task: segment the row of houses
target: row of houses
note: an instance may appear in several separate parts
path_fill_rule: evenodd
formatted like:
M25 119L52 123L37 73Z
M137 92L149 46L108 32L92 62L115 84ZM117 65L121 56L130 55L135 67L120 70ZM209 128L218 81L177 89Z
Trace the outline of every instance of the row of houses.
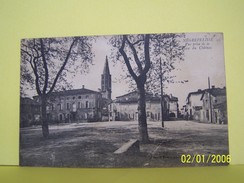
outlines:
M101 92L99 92L87 89L83 86L83 88L74 90L68 90L60 92L55 92L50 96L49 96L46 108L47 112L47 117L50 122L58 123L65 122L67 123L72 122L81 122L104 121L126 121L133 120L133 121L138 119L138 94L136 91L125 94L126 95L119 96L114 100L103 98ZM29 126L33 124L37 124L40 120L41 107L40 103L40 99L37 95L34 99L26 98L21 98L21 110L20 114L22 123L21 124L22 127ZM148 93L146 93L146 107L147 119L153 121L159 121L162 119L161 110L161 96ZM171 95L163 95L163 116L165 120L172 118L177 118L179 115L178 98Z
M225 87L221 88L217 88L213 85L212 88L205 89L203 90L199 89L199 90L194 92L190 92L187 97L185 106L183 106L182 113L186 119L189 119L198 121L211 123L226 124L228 123L227 116L227 106L226 93L226 89Z
M82 122L86 121L90 122L95 121L138 120L138 93L135 91L119 96L114 100L111 99L112 88L111 81L111 76L107 56L106 58L103 71L101 75L101 89L98 91L88 89L83 85L81 89L66 90L58 92L53 92L48 98L46 109L47 117L49 121L58 123L61 122ZM162 104L161 102L161 96L157 94L146 93L146 111L148 120L158 121L162 119L161 104L163 107L163 118L166 120L170 118L177 118L179 114L178 98L171 95L164 95ZM21 98L20 115L21 126L27 126L39 123L41 118L40 111L41 110L40 103L40 97L36 96L32 99L28 98Z
M78 121L82 122L87 121L117 121L138 120L138 93L134 91L118 97L114 100L108 98L104 98L102 92L95 91L87 89L84 86L80 89L63 91L54 93L49 97L48 104L46 108L47 112L47 117L50 122L69 122ZM187 97L187 103L183 107L181 111L179 111L178 98L171 95L163 95L163 116L164 120L168 120L171 118L179 118L183 116L187 119L211 123L227 124L226 88L218 88L212 87L211 89L207 89L190 92ZM20 111L21 115L22 127L38 123L40 120L40 104L39 97L34 97L34 99L26 98L21 98L21 104ZM161 109L161 96L156 94L146 93L146 107L147 119L153 121L158 121L162 120Z
M70 122L81 122L104 121L117 121L138 120L138 100L139 96L136 90L120 96L117 96L115 100L111 100L112 87L111 76L107 56L106 58L103 71L101 75L101 88L97 91L88 89L83 85L81 89L66 90L52 93L48 98L46 109L47 117L50 122L58 123L63 122L69 123ZM199 90L195 92L190 92L187 97L187 102L181 111L179 111L178 98L172 95L160 95L147 92L145 97L146 99L146 110L147 120L156 121L161 121L162 119L167 120L174 118L179 118L183 116L187 119L213 123L227 123L226 90L225 88L218 88L212 87L211 89ZM29 126L33 124L38 124L41 120L41 114L40 98L36 95L33 99L27 98L21 98L20 103L20 117L21 127Z

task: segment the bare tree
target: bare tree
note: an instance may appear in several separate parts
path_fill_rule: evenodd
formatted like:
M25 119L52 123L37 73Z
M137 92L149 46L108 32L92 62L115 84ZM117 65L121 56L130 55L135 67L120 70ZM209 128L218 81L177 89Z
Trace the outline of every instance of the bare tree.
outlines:
M44 138L49 136L49 130L46 111L47 101L50 94L54 91L60 90L65 87L69 87L70 84L67 78L70 74L74 73L79 70L82 72L86 72L88 68L89 64L91 64L93 56L91 49L91 37L71 37L67 38L58 38L24 39L21 42L21 93L23 93L23 90L28 86L36 90L38 96L39 96L41 104L41 110L42 130Z
M183 61L184 50L184 46L180 45L180 39L185 35L181 34L146 34L144 35L129 35L115 36L111 38L110 42L117 50L116 54L112 55L115 59L123 62L126 66L129 73L125 76L131 81L131 86L136 88L138 92L138 121L140 138L141 142L146 143L149 141L147 126L146 107L146 90L154 91L160 88L160 72L169 73L174 69L173 62L178 59ZM160 70L159 64L160 59L163 59L164 64L163 71ZM164 80L171 79L170 76L167 78L165 74Z

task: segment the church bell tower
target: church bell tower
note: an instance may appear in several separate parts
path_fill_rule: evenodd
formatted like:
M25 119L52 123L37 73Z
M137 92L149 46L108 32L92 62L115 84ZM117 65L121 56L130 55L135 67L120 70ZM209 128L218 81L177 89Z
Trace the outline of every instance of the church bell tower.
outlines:
M106 55L105 66L104 64L103 74L101 76L101 89L102 97L107 99L111 99L111 92L112 94L111 85L111 76L109 68L108 59Z

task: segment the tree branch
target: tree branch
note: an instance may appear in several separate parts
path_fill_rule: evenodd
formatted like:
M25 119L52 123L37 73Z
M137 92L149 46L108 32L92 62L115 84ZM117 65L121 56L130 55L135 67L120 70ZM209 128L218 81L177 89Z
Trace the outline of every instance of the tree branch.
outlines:
M133 53L134 59L138 67L140 73L141 73L143 69L137 54L137 52L134 46L135 44L136 43L132 44L129 40L127 36L126 35L126 40L131 49Z
M42 94L40 89L39 80L39 74L38 76L36 61L35 62L36 58L33 59L34 67L32 63L31 66L32 64L32 68L34 72L35 78L35 82L36 88L38 95L41 95Z
M126 35L123 35L122 45L119 49L119 51L123 57L128 70L131 75L136 82L138 78L137 76L133 70L131 66L130 62L124 50L126 39Z
M30 58L29 62L33 71L35 76L35 80L36 90L39 96L40 94L41 96L41 92L39 84L39 78L37 70L37 68L35 60L39 58L38 57L34 57L34 59L32 56L29 52L22 49L21 50L21 51L28 55ZM27 45L26 48L27 50Z
M47 94L50 94L54 89L56 85L57 81L64 69L68 61L71 54L72 49L74 45L78 40L78 38L74 38L72 43L71 44L68 52L66 56L65 60L63 64L59 70L50 89Z

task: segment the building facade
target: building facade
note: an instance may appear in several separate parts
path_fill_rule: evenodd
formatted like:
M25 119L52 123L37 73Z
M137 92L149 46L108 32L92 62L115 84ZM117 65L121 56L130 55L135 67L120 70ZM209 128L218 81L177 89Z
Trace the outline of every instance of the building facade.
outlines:
M188 94L187 101L186 110L189 117L188 119L192 119L198 121L211 123L226 124L227 124L227 111L226 92L226 88L215 88L213 85L212 88L203 90L199 90L196 92L192 92Z
M115 120L138 120L138 92L134 91L121 96L116 97L116 98L113 103L113 108ZM148 93L146 93L146 111L147 119L153 121L158 121L162 120L161 97L160 95L155 95ZM168 121L170 117L177 117L178 115L178 98L171 96L167 95L163 95L163 119Z
M226 93L226 89L224 88L215 88L214 85L211 89L205 90L201 98L203 105L201 112L201 120L205 122L223 124L227 124L227 108Z
M96 91L88 89L83 85L81 89L66 90L57 92L53 92L48 96L47 101L46 111L47 113L47 117L50 122L67 122L65 123L74 122L78 122L89 121L87 122L96 121L101 121L108 118L103 116L108 116L109 103L111 103L111 92L112 94L111 76L109 68L107 56L106 58L103 71L103 72L101 76L101 91ZM40 102L38 96L34 97L36 102Z
M200 112L199 112L202 108L203 104L202 103L201 98L204 92L204 90L199 89L198 91L192 92L189 93L186 100L187 101L186 106L186 111L185 113L186 119L190 119L190 120L194 119L195 120L200 120Z
M33 125L39 124L40 120L40 112L41 107L39 103L32 99L25 97L21 97L20 100L20 127L25 127Z
M54 92L49 96L46 109L47 111L47 117L49 121L58 122L63 122L86 121L96 121L101 119L101 106L102 94L99 92L87 89L86 89L84 85L81 89L69 90L58 92Z

